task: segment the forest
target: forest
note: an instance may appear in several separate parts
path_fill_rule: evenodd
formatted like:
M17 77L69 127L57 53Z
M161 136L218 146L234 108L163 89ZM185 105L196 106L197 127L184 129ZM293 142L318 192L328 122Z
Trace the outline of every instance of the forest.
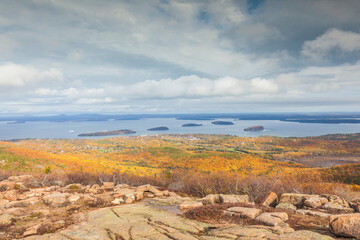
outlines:
M339 182L347 184L360 185L360 134L328 135L317 137L295 138L284 138L268 136L254 137L241 137L226 135L194 135L165 135L114 137L97 140L85 139L32 139L0 142L0 169L9 172L54 173L58 174L79 172L83 173L100 174L121 173L139 176L157 177L164 176L168 177L177 172L191 172L199 174L224 174L240 176L289 176L301 174L310 175L318 174L324 182Z

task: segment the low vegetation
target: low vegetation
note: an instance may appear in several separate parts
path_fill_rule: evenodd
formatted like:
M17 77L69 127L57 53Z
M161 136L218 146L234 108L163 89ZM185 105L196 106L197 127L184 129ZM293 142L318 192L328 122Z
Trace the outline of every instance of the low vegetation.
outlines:
M245 138L223 135L169 135L120 137L97 140L81 139L77 140L65 139L52 140L48 139L24 140L0 142L0 169L4 170L5 175L30 172L39 176L44 184L48 184L59 179L72 183L92 184L107 181L137 185L148 183L186 194L200 197L213 193L248 194L252 200L259 201L270 190L276 193L290 192L313 193L339 193L351 196L350 192L360 190L360 164L347 164L328 167L312 167L310 163L320 157L334 159L351 158L356 162L360 153L360 134L349 134L347 135L328 135L319 137L299 138L281 138L268 136L253 138Z

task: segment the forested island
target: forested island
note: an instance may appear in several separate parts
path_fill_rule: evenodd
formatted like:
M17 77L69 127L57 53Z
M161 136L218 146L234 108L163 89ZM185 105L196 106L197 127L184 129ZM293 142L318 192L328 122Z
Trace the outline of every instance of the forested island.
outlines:
M132 134L136 133L136 131L125 129L121 130L107 131L98 132L88 133L84 133L77 135L80 137L97 136L104 136L117 135L128 134Z
M215 121L210 123L213 123L211 124L218 125L234 125L234 123L229 121Z
M202 124L190 123L186 124L183 124L182 127L193 127L202 126Z
M149 131L165 131L170 129L168 127L160 126L162 127L158 127L147 129Z
M259 125L258 126L254 126L250 127L244 129L244 131L263 131L264 129L264 127Z

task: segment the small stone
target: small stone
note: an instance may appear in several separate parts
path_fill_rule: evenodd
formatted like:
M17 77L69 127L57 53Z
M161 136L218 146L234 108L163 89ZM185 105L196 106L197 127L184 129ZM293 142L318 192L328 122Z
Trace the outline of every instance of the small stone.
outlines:
M220 194L219 196L221 204L222 203L248 203L249 201L249 196L247 195L230 195Z
M103 182L103 184L101 188L105 190L106 191L113 191L115 186L114 182Z
M142 185L137 187L135 191L138 192L142 192L149 191L151 186L150 184L145 184L147 185Z
M354 209L355 212L360 212L360 200L359 202L355 202L349 203L350 207L353 209Z
M353 214L348 214L334 215L330 216L330 227L333 233L338 236L351 237L358 239L360 239L360 213L355 213Z
M112 201L110 202L114 205L119 205L125 203L125 201L121 198L116 198Z
M198 200L202 201L203 204L206 205L218 203L220 203L220 198L219 194L213 195L215 194L210 194Z
M130 186L127 184L119 184L114 187L114 191L117 189L125 188L129 188Z
M5 180L3 181L1 181L0 184L0 190L1 192L9 190L13 190L16 189L15 185L16 187L17 183L11 181Z
M25 214L25 209L23 208L18 207L16 208L12 208L7 210L6 212L11 215L16 216L21 216Z
M168 190L164 190L163 192L162 190L163 196L168 197L169 197L169 191Z
M144 199L144 192L135 192L133 193L135 197L136 202L137 201L141 201L140 200Z
M182 203L179 206L180 209L188 209L198 207L203 206L203 203L202 202L194 201L186 201Z
M264 206L271 206L275 205L278 197L276 193L272 192L271 191L262 203L261 205Z
M88 191L90 192L88 193L96 194L100 194L104 192L105 190L101 188L98 184L93 184L95 185L92 185Z
M6 203L6 208L10 208L23 207L28 207L30 205L30 201L28 200L22 200L20 201L13 201L7 204Z
M328 195L324 194L323 196L322 194L322 197L326 197L328 199L329 203L334 203L334 204L343 206L344 208L348 208L350 207L348 203L343 199L338 196L334 195Z
M317 216L317 217L329 219L329 218L331 215L332 214L321 212L309 210L300 209L296 211L297 214L306 215L313 216Z
M153 198L156 196L152 193L148 192L144 192L144 198Z
M48 205L52 207L61 207L65 206L68 202L67 200L67 196L65 194L61 193L55 193L53 194L48 195L44 197L43 198L43 199L46 205Z
M73 204L78 203L81 198L79 195L73 195L69 197L68 200L69 202Z
M254 219L259 215L260 215L262 211L261 210L256 208L238 207L234 207L226 209L226 213L227 212L231 214L238 215L241 217L244 217L252 219Z
M24 237L28 236L35 235L39 232L38 231L42 225L43 224L39 224L35 225L31 227L27 228L23 235Z
M19 195L17 190L8 190L10 191L6 191L4 195L4 198L10 201L16 201L18 199L18 195Z
M296 211L297 209L297 207L289 203L280 203L274 208L279 209L280 209L292 211Z
M130 204L134 202L135 202L135 196L132 194L129 194L125 195L125 196L124 200L126 204Z
M279 204L280 203L288 203L300 208L303 207L305 200L313 196L317 196L315 195L302 194L290 193L283 193L280 198Z
M353 209L349 207L345 207L344 205L337 202L330 202L322 206L323 209L330 210L338 210L344 212L350 213L354 212L354 209Z
M134 190L136 189L122 188L118 188L120 189L116 189L116 192L114 192L113 196L120 197L124 197L125 195L132 194L136 191ZM137 191L135 192L140 192L142 191Z
M281 224L288 220L288 216L286 213L282 212L267 212L260 214L257 218L256 216L255 220L269 226L274 226L283 225Z
M313 197L311 197L305 200L304 203L305 206L313 208L319 208L323 205L327 203L328 203L328 199L323 197L317 196Z
M10 214L4 213L6 214L1 214L0 217L0 227L6 227L12 224L12 220L13 218Z

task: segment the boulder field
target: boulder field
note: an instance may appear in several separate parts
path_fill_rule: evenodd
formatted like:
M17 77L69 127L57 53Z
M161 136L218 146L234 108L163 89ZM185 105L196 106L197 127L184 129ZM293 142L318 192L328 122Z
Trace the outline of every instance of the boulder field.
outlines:
M0 239L20 239L33 240L37 239L66 240L96 239L100 240L137 239L185 239L201 239L205 240L220 239L333 239L339 237L351 237L356 239L360 238L360 223L359 202L349 203L337 196L328 194L316 195L284 193L279 196L271 192L261 205L250 202L249 195L212 194L202 198L182 197L175 193L149 185L144 185L135 187L124 184L115 184L111 182L104 182L100 185L84 186L80 184L73 184L65 185L60 182L54 186L40 186L30 175L14 176L0 182ZM200 209L209 206L231 206L222 210L222 215L226 217L247 219L251 220L251 224L242 224L196 221L185 217L188 210ZM301 230L293 226L292 219L299 219L304 222L310 219L322 219L324 224L320 227ZM319 232L313 229L322 229Z

